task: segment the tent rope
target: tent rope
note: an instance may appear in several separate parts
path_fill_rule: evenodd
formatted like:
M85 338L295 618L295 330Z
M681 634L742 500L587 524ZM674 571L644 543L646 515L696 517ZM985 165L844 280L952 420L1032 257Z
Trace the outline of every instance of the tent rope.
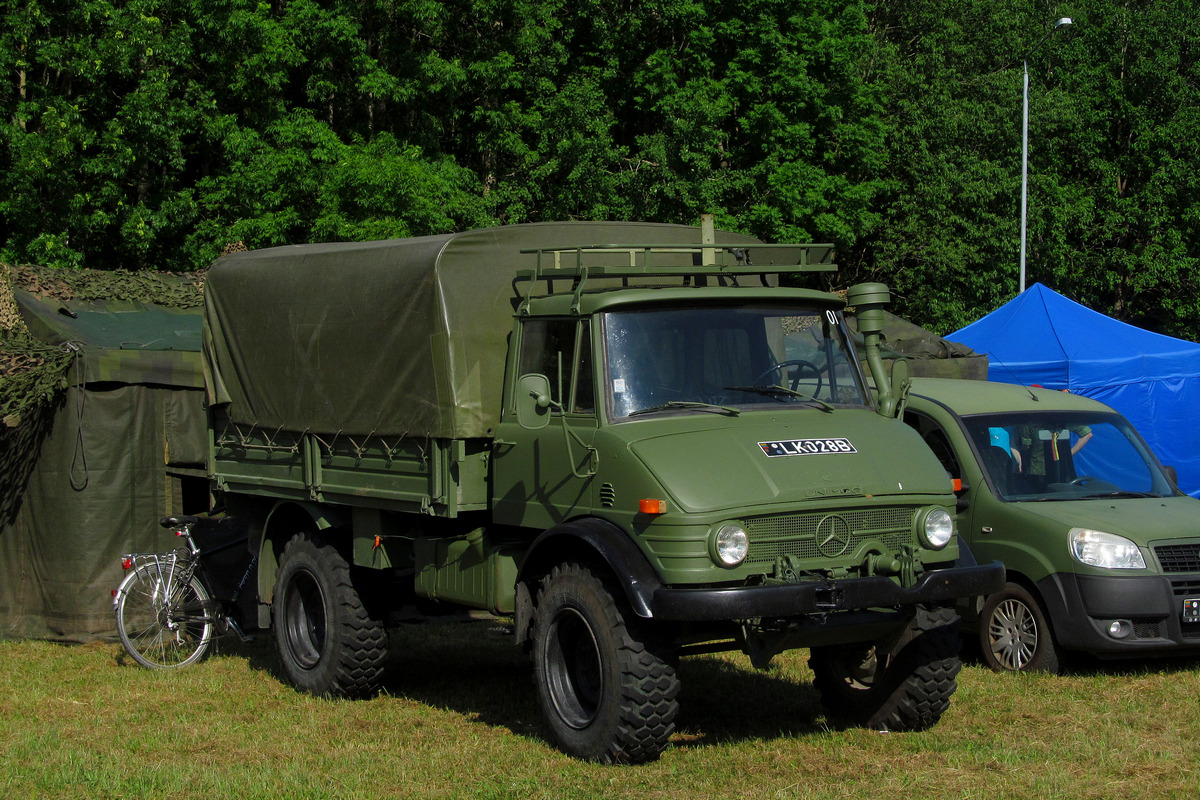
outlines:
M72 488L78 491L83 491L88 485L90 477L87 465L83 426L83 420L86 395L86 363L82 357L82 348L73 342L68 342L63 345L63 349L72 353L76 378L77 396L76 415L77 429L76 442L68 475ZM78 468L82 468L82 480L78 481L75 476Z

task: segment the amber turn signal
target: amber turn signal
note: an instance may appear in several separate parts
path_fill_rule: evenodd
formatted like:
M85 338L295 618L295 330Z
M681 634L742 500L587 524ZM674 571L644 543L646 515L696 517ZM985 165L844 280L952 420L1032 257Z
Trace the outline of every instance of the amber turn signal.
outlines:
M651 499L648 498L640 500L639 507L640 512L646 514L652 514L656 515L666 513L667 509L667 504L665 500L657 499Z

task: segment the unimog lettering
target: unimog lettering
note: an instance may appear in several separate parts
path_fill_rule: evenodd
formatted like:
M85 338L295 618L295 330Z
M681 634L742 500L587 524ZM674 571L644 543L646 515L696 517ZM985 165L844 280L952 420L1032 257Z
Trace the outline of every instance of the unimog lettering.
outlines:
M934 724L948 706L959 668L956 599L993 590L1004 580L1001 565L976 565L955 538L950 479L916 434L900 420L907 378L885 370L878 354L879 318L889 293L879 283L851 287L848 296L781 286L779 277L834 270L829 245L766 245L749 236L686 226L633 223L543 223L399 240L280 247L228 255L210 267L205 288L205 357L212 487L229 514L247 520L258 561L259 624L272 627L283 671L295 686L318 695L356 696L374 693L383 675L389 639L405 639L401 619L456 619L463 611L500 618L529 655L551 743L574 756L609 764L653 760L672 740L679 703L678 660L689 654L741 649L760 667L783 650L809 647L816 685L830 713L876 729L919 730ZM849 300L868 343L869 386L842 317Z

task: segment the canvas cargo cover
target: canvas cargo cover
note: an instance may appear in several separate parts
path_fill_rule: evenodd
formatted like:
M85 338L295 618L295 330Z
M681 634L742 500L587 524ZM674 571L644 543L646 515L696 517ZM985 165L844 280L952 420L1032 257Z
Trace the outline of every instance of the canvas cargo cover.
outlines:
M205 375L211 404L226 404L232 423L326 434L414 436L444 438L489 437L498 423L508 340L519 298L529 284L515 282L517 271L534 267L536 257L520 250L603 245L700 244L700 228L680 225L575 222L516 225L453 234L371 242L287 246L228 255L211 266L205 288ZM753 244L758 240L742 235L717 231L718 244Z

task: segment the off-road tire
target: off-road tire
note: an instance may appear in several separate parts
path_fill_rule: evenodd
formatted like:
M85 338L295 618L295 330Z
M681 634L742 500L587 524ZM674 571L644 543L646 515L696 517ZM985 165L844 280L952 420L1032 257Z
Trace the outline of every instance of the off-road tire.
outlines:
M556 744L569 755L602 763L641 763L655 759L667 745L674 728L680 685L669 646L655 643L645 624L633 617L620 596L590 570L577 564L563 564L554 568L539 590L533 617L531 654L539 703Z
M272 603L274 639L284 673L295 687L318 696L343 697L367 697L376 691L382 676L387 652L386 632L382 624L369 614L352 582L348 564L335 548L306 533L291 538L282 553Z
M1062 669L1062 658L1053 633L1039 602L1023 586L1009 582L1002 590L986 597L980 611L979 626L979 645L983 662L995 672L1039 671L1057 674Z
M913 623L913 636L897 650L882 653L882 646L868 643L812 648L809 664L815 675L814 683L829 714L875 730L914 731L927 729L936 723L949 706L950 698L957 688L956 677L961 668L958 616L953 608L919 608Z

